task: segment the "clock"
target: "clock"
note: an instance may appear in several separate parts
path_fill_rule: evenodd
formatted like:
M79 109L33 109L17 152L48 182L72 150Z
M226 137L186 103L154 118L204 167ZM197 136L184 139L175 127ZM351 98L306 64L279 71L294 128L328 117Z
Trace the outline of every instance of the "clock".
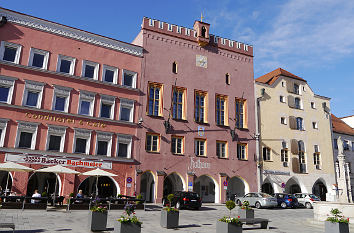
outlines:
M200 55L196 55L196 66L202 67L203 68L207 68L207 57L205 56Z

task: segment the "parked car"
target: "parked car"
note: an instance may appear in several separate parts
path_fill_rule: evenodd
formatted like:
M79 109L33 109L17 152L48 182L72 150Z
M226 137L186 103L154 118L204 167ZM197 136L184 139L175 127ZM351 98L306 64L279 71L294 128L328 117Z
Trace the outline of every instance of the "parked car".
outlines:
M177 206L175 207L179 209L186 208L192 208L198 210L202 205L202 200L198 193L192 192L180 191L176 191L174 194L174 198L172 202L172 206ZM164 207L165 206L168 202L167 196L165 196L162 201Z
M277 200L278 206L282 207L280 208L285 208L289 207L293 208L297 208L299 205L297 198L292 194L280 193L275 193L273 196L278 199Z
M250 206L254 206L259 209L259 208L266 207L270 208L275 207L278 205L277 199L268 194L264 193L248 193L241 197L235 197L236 203L236 204L241 205L242 205L243 201L248 201L250 204Z
M296 193L294 194L298 201L300 206L303 206L309 209L313 208L313 203L321 200L320 198L313 194L303 193Z

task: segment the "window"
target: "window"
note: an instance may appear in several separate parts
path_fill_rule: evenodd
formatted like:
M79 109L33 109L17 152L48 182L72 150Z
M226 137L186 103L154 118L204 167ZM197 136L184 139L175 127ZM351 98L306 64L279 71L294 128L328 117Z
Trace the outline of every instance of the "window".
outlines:
M171 139L171 152L174 154L183 154L184 152L184 137L180 136L172 136Z
M178 72L177 68L177 64L178 63L174 62L172 64L172 73L177 74L177 70Z
M173 91L172 96L173 94L172 101L172 117L175 119L185 119L184 103L185 103L184 99L185 95L185 89L183 88L173 87Z
M286 122L286 118L285 117L281 117L280 119L281 123L282 124L286 125L287 123Z
M206 122L206 104L207 106L206 99L207 95L205 92L199 91L195 91L195 121L198 122Z
M297 109L301 109L301 102L300 98L297 97L293 100L295 100L295 108Z
M120 115L119 119L122 121L124 121L133 122L134 108L134 101L132 100L120 98Z
M74 153L76 153L89 154L90 144L91 135L91 131L89 130L79 129L75 129L74 144Z
M161 96L162 90L162 86L161 84L153 83L149 83L148 105L148 115L157 116L162 116L162 94Z
M236 120L236 127L239 128L246 128L246 110L246 100L242 99L236 99L235 103L236 105L236 116L235 114Z
M317 108L315 106L315 103L313 102L311 102L311 108L313 109Z
M23 100L23 106L27 106L32 107L39 108L41 107L42 95L43 91L44 83L37 82L28 80L25 80L25 86Z
M115 97L113 96L103 95L99 96L101 97L100 117L104 118L113 119L114 111L115 101Z
M80 76L96 80L98 80L98 76L99 64L94 62L84 60L83 62L82 69L82 75Z
M48 62L49 56L49 52L47 51L37 49L33 48L31 48L30 52L29 63L28 65L33 67L37 67L43 69L47 69Z
M219 125L227 125L228 114L227 111L227 96L216 95L216 124Z
M68 112L69 103L70 93L72 89L68 87L66 87L58 86L54 85L54 91L53 100L52 109L57 111Z
M107 82L116 84L118 83L117 78L118 80L118 68L105 65L103 65L102 81Z
M49 126L48 128L47 145L46 147L48 151L52 151L63 152L64 150L65 135L66 131L66 127L53 126Z
M7 123L9 120L10 119L6 119L0 118L0 147L3 147L4 145L4 141L6 133Z
M318 127L317 122L312 122L313 129L318 129Z
M112 133L104 132L97 132L97 136L96 151L96 155L100 155L104 156L111 157Z
M352 151L354 151L354 141L350 144L352 144Z
M297 117L296 120L296 129L299 130L304 130L303 119L301 117Z
M263 147L263 160L266 161L270 161L271 159L271 149L268 147Z
M132 71L125 70L121 71L123 72L122 79L122 85L125 86L133 88L136 88L136 85L137 73Z
M240 160L247 160L247 144L239 143L237 145L237 158Z
M225 76L225 81L227 85L230 85L231 83L230 74L227 73Z
M80 91L80 95L79 104L78 114L83 115L93 116L93 106L95 97L95 93L92 93L84 91Z
M34 150L35 148L36 139L37 133L38 123L22 122L19 121L17 134L16 141L16 148L21 148L30 149Z
M285 87L285 84L283 80L281 83L282 87Z
M131 153L132 137L129 135L118 135L118 142L117 155L118 157L131 158Z
M316 169L320 169L320 154L319 147L318 145L314 145L314 151L313 158L314 164L316 168Z
M345 140L343 140L343 150L349 150L349 141Z
M206 140L204 139L195 139L194 144L195 148L194 152L195 150L195 155L198 156L206 156Z
M293 85L294 89L293 90L295 94L300 94L300 89L298 84L294 83L294 87Z
M282 162L284 167L288 167L289 158L288 157L288 147L286 142L284 141L282 142L281 157L281 162Z
M298 145L299 153L298 151L299 161L300 173L307 173L306 164L305 151L304 142L300 140L299 142L298 140Z
M338 149L338 139L334 139L334 148L337 149Z
M22 47L21 45L8 42L4 41L2 41L1 44L0 52L1 60L12 62L18 64L19 64L20 55Z
M227 142L225 141L216 141L216 154L218 158L226 158L228 157L227 148L228 150L227 146Z
M11 104L13 93L13 92L15 81L17 79L13 78L4 76L0 76L0 102L4 103Z
M76 60L75 58L62 55L59 55L58 58L57 68L57 72L66 73L72 75L74 75L75 64Z
M280 96L280 102L285 103L285 97L284 96Z
M159 146L160 136L157 134L153 134L147 133L146 136L146 151L149 152L159 152Z

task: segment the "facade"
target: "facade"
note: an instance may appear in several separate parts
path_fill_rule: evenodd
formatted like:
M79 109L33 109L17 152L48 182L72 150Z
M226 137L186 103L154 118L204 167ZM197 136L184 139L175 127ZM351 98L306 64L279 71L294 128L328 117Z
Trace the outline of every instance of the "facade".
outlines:
M343 121L352 128L354 128L354 115L350 116L348 116L340 118L342 121Z
M339 190L339 192L345 192L346 196L352 199L348 198L349 202L353 202L354 198L354 177L353 173L354 169L354 130L347 124L341 119L336 117L337 116L332 115L333 136L334 154L334 160L336 163L336 168L340 167L339 166L338 161L338 139L340 136L342 141L343 147L343 153L345 156L345 165L344 172L346 177L344 179L346 183L347 190L343 191ZM338 169L336 169L336 175L338 180L339 173Z
M224 202L227 198L231 198L235 195L242 195L246 192L257 190L255 124L253 76L253 50L251 46L235 41L209 34L210 25L201 21L195 21L193 29L179 26L148 18L144 18L140 32L133 43L143 47L144 51L142 70L141 88L143 93L140 100L142 107L138 113L141 125L139 132L139 149L137 171L137 192L143 194L147 201L154 202L160 202L164 196L175 191L188 190L193 190L201 195L203 202Z
M257 103L258 128L260 135L260 159L259 163L260 173L260 184L264 192L273 193L285 192L290 193L298 193L300 192L317 194L323 200L334 200L334 195L333 184L335 184L334 172L333 153L331 134L330 99L313 93L307 81L283 69L279 68L256 79L255 88Z
M0 162L14 161L36 169L57 164L68 166L80 172L84 172L98 167L116 174L117 177L101 177L98 182L99 196L115 196L120 193L130 195L134 193L134 185L125 182L130 176L134 183L137 148L137 109L139 105L139 90L141 70L142 48L137 46L20 13L0 8L1 23L0 32L0 115L1 135ZM54 193L55 178L58 180L57 194L65 196L81 188L86 196L95 192L95 177L81 176L45 173L33 173L11 172L9 186L10 190L22 195L31 195L36 188L41 192ZM5 189L7 172L0 172L0 183L3 190Z

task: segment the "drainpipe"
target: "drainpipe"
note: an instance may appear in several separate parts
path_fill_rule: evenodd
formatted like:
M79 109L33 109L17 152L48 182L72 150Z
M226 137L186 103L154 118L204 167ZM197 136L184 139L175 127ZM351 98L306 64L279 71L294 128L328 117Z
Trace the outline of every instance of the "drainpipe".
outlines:
M263 178L263 164L261 163L262 161L260 153L261 149L260 151L261 129L261 120L260 103L265 93L265 89L263 87L261 90L261 97L259 97L255 96L256 102L256 109L255 107L256 113L255 115L256 119L256 132L255 136L256 140L256 148L257 166L257 170L258 188L258 192L259 192L263 191L261 190Z

